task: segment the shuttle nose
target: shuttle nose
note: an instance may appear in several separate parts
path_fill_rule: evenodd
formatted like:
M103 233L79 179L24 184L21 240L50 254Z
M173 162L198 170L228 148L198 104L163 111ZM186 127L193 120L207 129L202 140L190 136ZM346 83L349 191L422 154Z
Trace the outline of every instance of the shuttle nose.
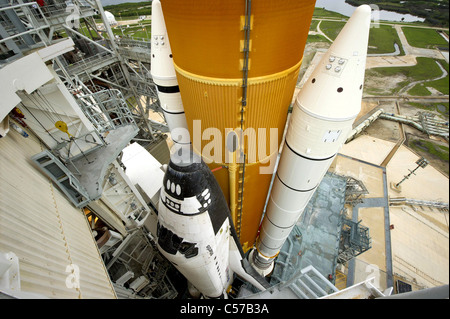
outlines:
M362 5L358 7L355 11L356 14L366 15L371 14L372 10L372 8L368 5Z
M171 150L170 163L169 165L178 169L180 169L184 172L195 171L200 169L201 167L202 158L198 154L193 151L192 145L183 145L175 144Z

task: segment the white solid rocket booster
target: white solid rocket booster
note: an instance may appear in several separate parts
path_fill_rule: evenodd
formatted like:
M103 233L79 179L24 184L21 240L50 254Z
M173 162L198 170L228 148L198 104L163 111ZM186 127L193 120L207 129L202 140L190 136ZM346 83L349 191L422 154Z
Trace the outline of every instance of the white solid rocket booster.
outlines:
M152 14L151 71L152 78L157 87L158 96L168 126L171 133L172 140L179 145L186 145L190 144L190 139L185 115L179 88L173 63L173 58L161 5L160 0L154 0L152 4Z
M249 259L255 269L265 276L273 270L273 261L277 256L290 232L295 225L338 152L351 132L353 123L360 111L363 89L371 16L371 8L367 5L358 7L341 32L301 90L296 100L267 209L256 245L256 250L252 251Z

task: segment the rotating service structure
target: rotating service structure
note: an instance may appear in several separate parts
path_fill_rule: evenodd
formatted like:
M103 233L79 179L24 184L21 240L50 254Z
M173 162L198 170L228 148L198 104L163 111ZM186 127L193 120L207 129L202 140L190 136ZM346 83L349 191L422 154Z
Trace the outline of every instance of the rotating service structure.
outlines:
M298 220L351 131L353 123L360 112L361 107L371 16L371 8L367 5L358 7L328 51L317 66L297 97L287 132L284 145L267 208L256 245L249 258L256 270L266 276L273 267L273 261L280 251L287 237Z
M171 40L173 59L191 140L195 152L199 154L212 170L227 200L240 242L245 250L252 247L256 238L287 117L287 112L292 101L316 0L280 1L271 0L249 1L234 0L215 2L204 0L161 0L168 34Z

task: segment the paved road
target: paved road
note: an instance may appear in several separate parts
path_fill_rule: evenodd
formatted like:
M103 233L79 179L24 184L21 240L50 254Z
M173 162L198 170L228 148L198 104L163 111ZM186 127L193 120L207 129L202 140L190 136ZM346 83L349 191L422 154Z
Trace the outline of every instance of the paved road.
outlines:
M447 30L440 28L408 25L404 24L392 24L379 22L380 25L387 25L394 26L399 36L405 55L400 57L399 56L401 52L399 46L397 45L393 48L394 52L382 54L368 54L367 64L366 68L381 67L396 67L413 66L417 64L416 57L424 57L436 59L444 59L448 60L444 53L436 49L428 49L413 47L409 44L405 35L401 27L412 27L425 29L442 30ZM322 18L312 19L314 20L318 20L317 31L311 31L310 34L320 34L332 43L333 42L320 28L322 21L332 21L339 22L343 20L338 19Z
M409 91L412 88L418 84L435 81L442 79L448 76L448 73L442 65L437 61L435 61L436 63L440 68L442 72L442 75L436 78L412 82L410 83L406 86L402 88L399 92L399 94L403 95Z
M322 22L322 21L321 19L317 26L317 32L321 35L325 37L326 39L332 43L335 42L325 34L320 28L320 26Z
M377 23L380 25L388 25L390 26L397 25L401 27L410 27L415 28L430 29L446 31L448 32L449 28L437 27L430 26L426 26L410 24L402 24L394 22L385 22L381 21ZM319 18L313 18L313 20L319 20L334 21L339 22L343 21L347 21L349 19L329 18L323 18L317 17Z

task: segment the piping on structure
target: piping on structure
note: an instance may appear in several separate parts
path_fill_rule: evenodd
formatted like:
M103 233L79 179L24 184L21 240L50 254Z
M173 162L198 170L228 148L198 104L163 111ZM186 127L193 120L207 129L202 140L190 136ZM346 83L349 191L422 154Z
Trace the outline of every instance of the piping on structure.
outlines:
M291 103L315 6L315 0L287 1L264 0L255 2L238 0L213 2L206 0L173 0L161 2L168 33L170 37L174 63L193 148L212 169L229 205L234 223L244 250L254 244L261 219L287 117L287 112Z
M409 116L396 115L391 113L383 113L379 116L382 119L394 121L411 126L429 135L441 136L448 140L449 136L449 121L443 121L438 119L434 119L434 115L426 112L419 112L418 115L413 117Z
M298 220L339 150L345 142L352 129L353 123L360 112L361 106L371 15L371 8L367 5L358 7L335 41L316 68L300 92L295 103L274 183L255 249L251 251L249 259L255 269L265 276L269 274L273 268L273 262L279 253L287 237Z
M384 113L384 109L379 109L373 114L368 118L352 130L352 131L347 139L346 143L348 143L354 139L363 131L367 128L374 122Z
M431 201L412 199L401 197L399 198L389 198L390 205L405 205L403 204L415 206L414 205L420 206L435 207L437 207L436 208L449 210L449 203L442 202L438 201Z

